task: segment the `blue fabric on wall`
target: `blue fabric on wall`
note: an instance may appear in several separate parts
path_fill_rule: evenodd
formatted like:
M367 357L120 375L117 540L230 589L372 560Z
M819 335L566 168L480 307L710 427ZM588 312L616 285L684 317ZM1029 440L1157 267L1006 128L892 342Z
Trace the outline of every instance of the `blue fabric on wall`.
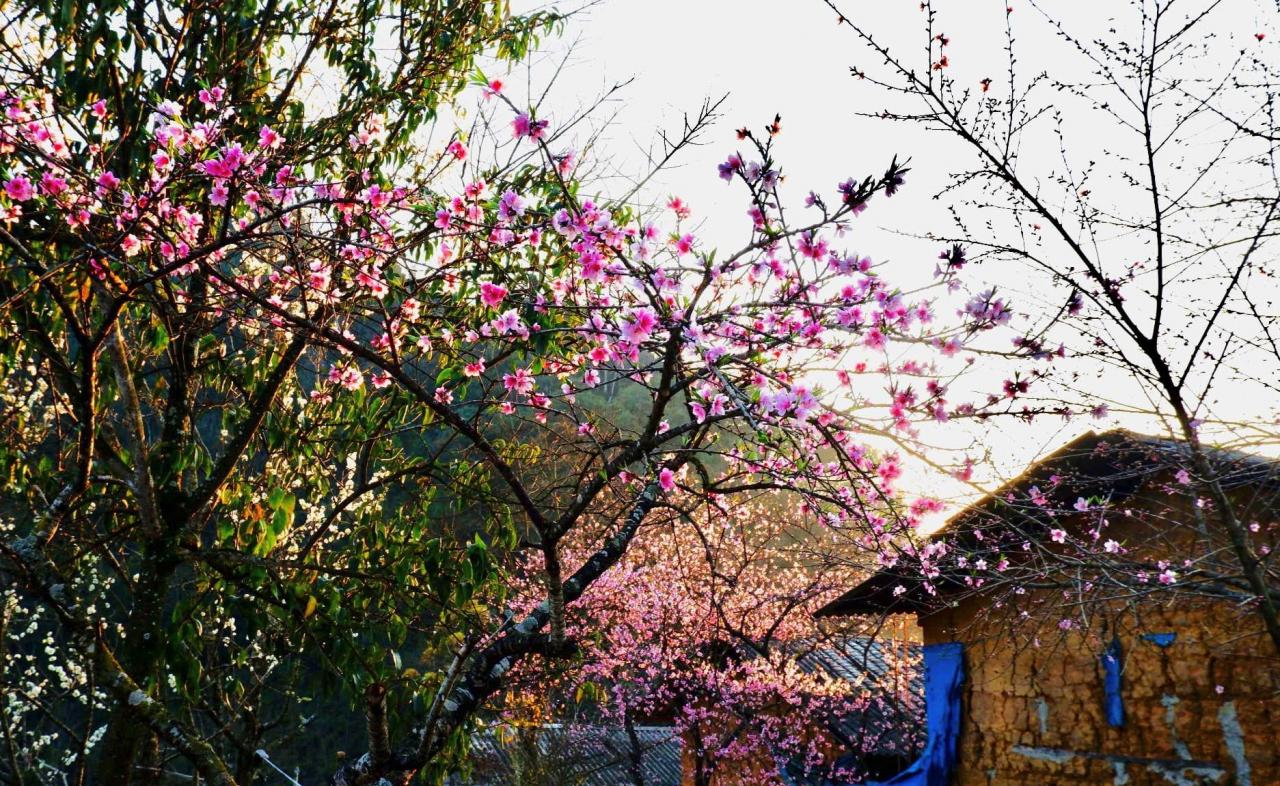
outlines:
M1176 633L1171 632L1165 633L1149 633L1143 634L1142 638L1162 648L1166 648L1174 643L1176 639Z
M1122 651L1118 638L1114 638L1102 655L1102 661L1104 669L1104 704L1106 719L1109 725L1115 727L1122 727L1125 722L1125 714L1123 701L1121 693L1121 663Z
M955 764L960 732L962 687L964 682L963 645L958 642L924 645L925 684L927 740L920 757L906 769L887 781L869 783L865 786L947 786Z

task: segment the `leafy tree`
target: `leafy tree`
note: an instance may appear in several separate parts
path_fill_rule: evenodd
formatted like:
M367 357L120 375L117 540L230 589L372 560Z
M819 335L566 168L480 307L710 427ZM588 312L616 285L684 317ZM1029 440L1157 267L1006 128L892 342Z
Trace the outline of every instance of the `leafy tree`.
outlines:
M494 2L172 3L17 3L4 9L6 222L3 230L6 355L8 492L8 517L23 516L47 557L78 573L101 595L99 634L118 638L117 665L149 687L168 663L182 692L194 692L214 663L203 659L199 639L208 621L181 604L179 588L195 586L181 552L212 531L220 541L237 538L215 511L240 502L237 482L335 426L287 424L307 342L272 343L254 330L240 331L232 315L206 309L206 281L175 284L170 272L192 273L197 260L240 262L323 258L371 237L356 219L329 235L307 212L313 201L293 196L298 172L359 188L359 171L405 163L420 171L443 160L421 158L412 135L469 80L481 52L517 58L554 16L511 18ZM100 715L84 714L85 732L103 752L97 774L103 783L129 782L141 760L156 766L155 737L121 701L97 699L111 714L103 732ZM261 496L248 514L259 554L288 526L295 497L264 479L254 483ZM221 162L239 168L239 141L260 143L247 178L205 178L204 150L225 150ZM245 717L236 777L247 780L258 765L259 720ZM9 732L9 768L31 773L45 754ZM142 274L129 263L140 235L144 258L158 251L164 263ZM266 685L222 676L231 690L259 701ZM90 541L72 542L71 523L92 509L92 530L76 531ZM38 201L22 199L21 183L43 174ZM113 462L122 485L103 487L102 461ZM249 617L227 608L228 624L254 627ZM43 747L72 751L73 741L56 736ZM90 578L98 568L112 572L110 588ZM235 207L243 198L256 200L247 221ZM36 524L23 511L34 502L45 518Z
M501 142L510 163L478 169L463 138L434 151L413 132L462 85L481 50L516 56L547 18L509 19L492 3L267 4L21 7L6 29L2 140L3 346L6 469L0 563L5 582L6 684L16 698L0 718L12 778L121 784L200 779L219 784L251 783L270 767L330 771L333 784L439 781L465 748L467 727L523 660L574 658L572 605L622 559L648 519L679 486L694 497L729 497L782 487L800 495L812 515L868 528L894 512L887 486L896 464L859 444L856 433L881 418L876 410L834 414L808 372L903 336L926 347L945 340L927 301L910 299L836 241L873 197L899 188L904 168L841 184L828 202L815 194L800 224L780 207L775 122L721 169L745 187L751 222L742 248L726 255L703 247L688 227L689 208L675 198L660 227L625 206L584 198L558 132L490 80L482 90L513 133ZM643 408L612 421L586 394L621 381L642 391ZM541 601L517 603L515 571L530 552L540 558ZM936 403L894 398L892 421L932 415ZM308 98L311 79L340 93L332 103ZM348 724L338 741L311 731L317 713L324 728ZM954 329L984 329L985 316Z

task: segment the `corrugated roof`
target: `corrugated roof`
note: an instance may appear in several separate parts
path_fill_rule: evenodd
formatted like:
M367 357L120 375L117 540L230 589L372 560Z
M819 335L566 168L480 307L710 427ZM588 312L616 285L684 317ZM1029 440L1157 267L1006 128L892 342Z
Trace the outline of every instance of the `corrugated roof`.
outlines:
M547 766L547 786L613 786L632 783L631 772L633 754L639 754L645 786L680 786L682 742L670 726L634 726L638 746L633 746L626 729L612 726L545 724L537 727L501 727L477 732L471 739L471 757L474 767L470 778L452 775L445 781L450 786L507 786L514 783L525 763L519 749L521 744L534 746L543 766ZM533 735L521 739L520 733Z
M874 695L892 678L894 669L900 670L901 688L887 701L871 701L864 710L849 713L832 721L831 732L850 748L872 754L894 756L916 754L920 740L917 731L924 715L923 676L920 666L920 644L863 637L847 637L826 642L799 657L797 663L808 673L822 672L856 686L865 685Z

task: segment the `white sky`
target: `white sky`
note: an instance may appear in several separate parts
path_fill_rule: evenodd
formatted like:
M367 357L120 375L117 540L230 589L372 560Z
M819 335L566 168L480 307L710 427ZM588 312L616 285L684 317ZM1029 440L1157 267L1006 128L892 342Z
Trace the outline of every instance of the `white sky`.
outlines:
M885 106L885 93L850 76L850 65L871 69L878 64L821 0L603 0L570 21L562 39L549 41L533 63L529 85L521 71L513 73L506 92L517 102L542 91L562 58L569 58L538 111L554 124L565 121L616 83L635 80L595 114L597 128L611 118L592 156L625 175L635 177L646 172L646 151L657 146L657 130L679 131L682 114L695 112L705 99L727 95L720 121L701 147L685 152L678 166L649 184L644 193L655 203L678 193L706 223L699 236L731 249L747 238L744 191L718 179L714 166L739 145L732 131L743 124L758 130L780 112L784 124L778 154L794 206L810 188L829 195L840 180L882 172L894 155L912 160L906 188L891 200L876 199L856 228L848 247L890 264L886 274L897 282L927 282L942 244L901 236L935 227L949 229L944 203L933 198L965 151L952 137L856 115ZM938 30L950 36L948 51L955 79L963 85L991 75L999 86L1005 71L1005 0L942 0ZM903 52L915 52L925 68L921 13L918 0L844 0L839 7ZM1078 418L1069 423L1046 417L1031 428L1015 427L990 437L998 445L999 473L1016 474L1026 463L1085 429L1115 426ZM1074 60L1025 0L1011 0L1026 72L1049 70ZM1134 19L1131 6L1123 2L1049 0L1042 5L1082 33ZM1237 32L1266 32L1270 40L1277 38L1275 0L1237 0L1224 20ZM544 1L513 0L512 11L547 7ZM1104 147L1110 142L1079 128L1084 143ZM626 190L617 182L603 186L611 192ZM1121 382L1103 377L1097 383L1104 387Z

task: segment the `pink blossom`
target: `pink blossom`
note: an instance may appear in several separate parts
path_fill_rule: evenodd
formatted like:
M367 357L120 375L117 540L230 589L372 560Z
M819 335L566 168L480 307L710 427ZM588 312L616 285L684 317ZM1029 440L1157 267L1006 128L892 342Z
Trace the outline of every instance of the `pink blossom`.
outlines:
M726 409L726 404L728 400L727 396L721 394L715 396L711 403L710 411L710 415L714 417L724 416Z
M724 162L718 165L719 177L727 182L731 182L735 173L741 170L743 163L742 159L737 154L733 154Z
M523 215L525 208L525 203L522 197L513 190L508 190L500 197L498 208L498 215L501 220L508 221Z
M447 146L447 152L457 160L464 160L467 156L468 150L465 144L459 140L454 140Z
M121 242L121 249L126 257L132 257L138 254L142 248L142 242L133 234L127 234Z
M64 192L68 186L67 182L64 178L57 176L50 172L46 172L42 175L41 182L41 189L47 196L56 196Z
M675 488L676 483L675 474L670 468L663 467L659 474L659 483L661 488L665 491L670 491Z
M569 178L572 174L576 159L576 154L571 150L557 157L556 162L556 168L560 175L565 178Z
M648 338L657 325L658 321L656 313L650 308L639 308L631 311L627 319L620 327L620 332L622 339L634 345L638 345Z
M283 137L268 126L264 124L259 131L259 146L268 150L273 150L279 147L283 142Z
M535 140L539 140L543 137L545 130L548 125L548 121L544 120L539 120L535 121L531 119L529 114L525 112L521 112L512 120L513 136L518 139L525 137Z
M215 87L210 89L201 89L197 95L201 103L208 107L212 107L221 101L225 90L221 87Z
M31 182L28 178L22 176L18 176L9 180L5 186L5 191L9 198L19 202L27 201L33 198L35 194L35 190Z
M218 158L213 158L203 162L202 166L204 171L207 175L216 179L226 179L232 177L234 172L230 166L224 161Z
M222 158L225 163L233 172L237 170L245 163L246 159L242 146L238 143L233 143L222 148Z
M363 376L357 368L351 365L346 365L338 366L336 365L331 367L328 378L331 383L335 383L348 390L354 390L362 386L363 380Z
M520 317L515 309L508 309L491 322L492 326L500 335L515 334L527 335L527 331Z
M877 467L877 471L883 482L890 483L901 475L901 468L897 462L896 457L891 457L883 462Z
M603 283L605 279L605 269L603 255L595 249L589 249L580 254L579 259L581 266L581 275L584 280L599 283Z
M480 288L480 296L483 304L489 308L496 309L501 305L508 293L506 287L488 282L484 282Z
M357 274L356 279L357 283L366 289L372 295L377 298L385 296L389 291L388 287L381 277L380 273L374 268L370 266L364 268Z
M331 277L331 271L324 263L319 260L314 260L309 264L308 285L314 289L321 290L327 289L330 283Z
M534 377L526 368L519 368L513 373L504 374L503 380L505 388L521 395L527 395L532 392L534 385Z
M829 249L827 242L819 237L816 237L813 231L802 233L797 242L797 248L803 256L813 259L819 259L825 257Z

